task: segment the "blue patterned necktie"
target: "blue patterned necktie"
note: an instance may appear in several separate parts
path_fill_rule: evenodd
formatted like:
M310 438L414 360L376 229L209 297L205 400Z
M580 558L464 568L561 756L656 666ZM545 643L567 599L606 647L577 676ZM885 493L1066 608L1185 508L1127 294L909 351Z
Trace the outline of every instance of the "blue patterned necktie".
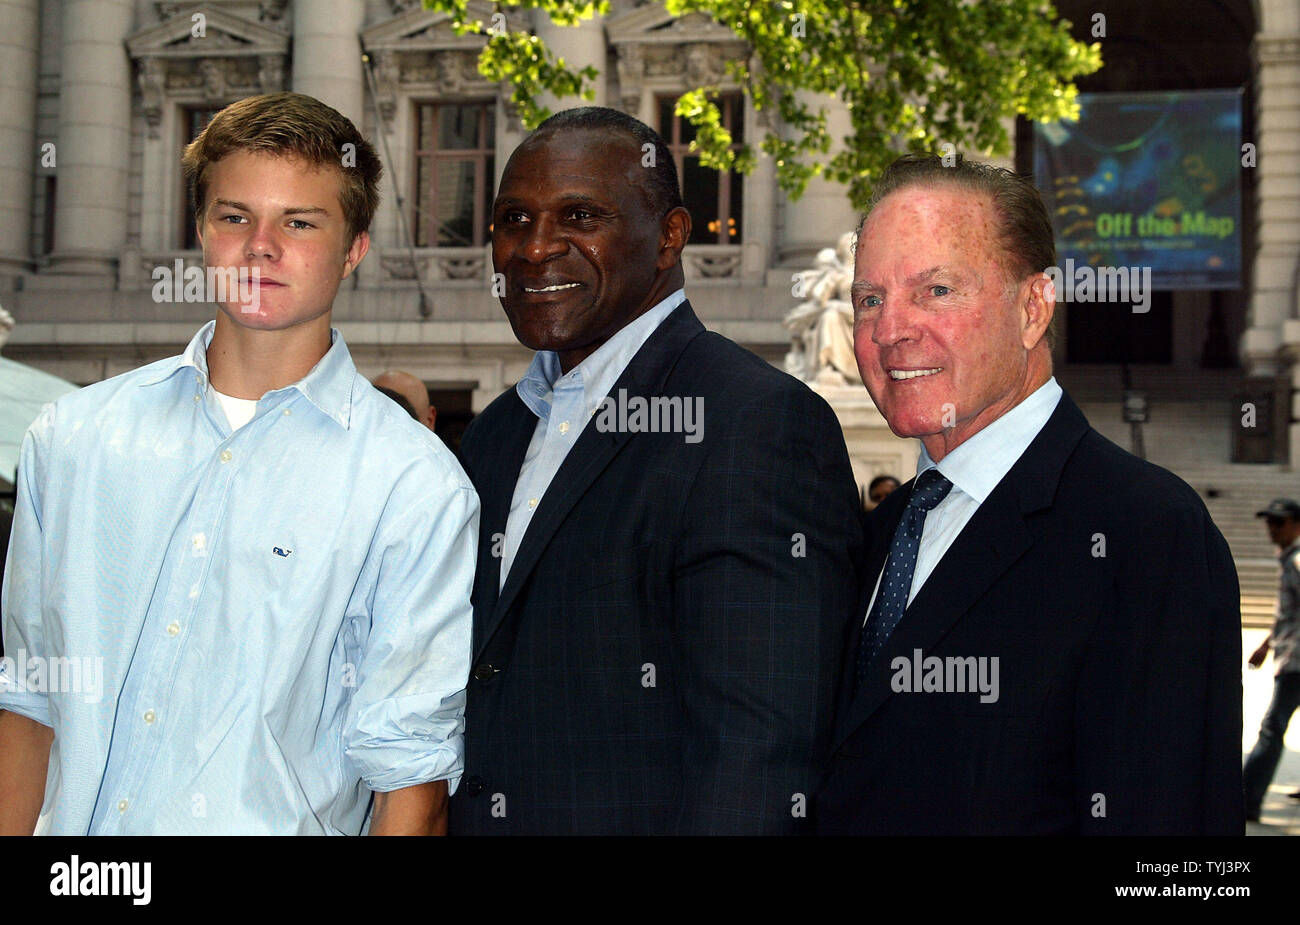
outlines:
M943 500L952 487L952 483L935 468L930 468L917 478L905 510L892 538L887 560L877 594L861 636L856 665L856 685L860 688L873 659L900 621L907 606L926 514Z

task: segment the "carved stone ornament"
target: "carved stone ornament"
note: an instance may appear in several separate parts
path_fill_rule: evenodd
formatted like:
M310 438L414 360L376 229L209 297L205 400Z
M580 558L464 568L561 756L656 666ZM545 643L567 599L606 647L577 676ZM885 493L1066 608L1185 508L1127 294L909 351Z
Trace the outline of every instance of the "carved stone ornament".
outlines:
M384 50L371 54L371 65L376 87L377 102L382 118L390 124L396 113L397 92L401 76L396 52Z
M263 55L258 58L258 82L262 93L272 93L284 90L284 60L282 56L276 55Z
M637 43L627 43L617 47L617 70L619 82L619 105L625 113L635 116L639 115L646 64L646 54L644 45Z
M159 136L160 127L165 97L167 69L163 60L158 58L149 58L141 61L137 79L142 97L142 110L146 123L149 137L156 140Z

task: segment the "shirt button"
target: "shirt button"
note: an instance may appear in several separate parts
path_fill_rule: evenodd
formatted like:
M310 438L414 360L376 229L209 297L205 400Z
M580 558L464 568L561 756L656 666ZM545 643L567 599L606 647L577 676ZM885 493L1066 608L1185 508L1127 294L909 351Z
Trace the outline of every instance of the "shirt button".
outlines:
M143 718L146 724L151 724L155 721L156 717L155 711L151 709L143 713Z
M282 411L284 416L289 416L291 413L291 409L286 408Z
M233 454L228 449L222 451L220 455L220 459L222 463L228 463L233 458Z
M562 421L559 426L559 430L561 434L567 434L570 428L570 421Z
M201 552L205 550L206 546L206 537L204 533L199 533L192 536L192 547L195 552Z
M167 624L166 631L169 636L177 636L180 630L180 624L176 621Z
M530 510L535 508L538 503L538 498L530 498L528 501L528 507Z
M194 402L197 403L201 401L201 395L197 394L194 397Z
M120 799L117 805L119 812L124 813L128 808L129 804L126 799Z
M199 595L199 590L196 585L189 593L189 599L196 599Z

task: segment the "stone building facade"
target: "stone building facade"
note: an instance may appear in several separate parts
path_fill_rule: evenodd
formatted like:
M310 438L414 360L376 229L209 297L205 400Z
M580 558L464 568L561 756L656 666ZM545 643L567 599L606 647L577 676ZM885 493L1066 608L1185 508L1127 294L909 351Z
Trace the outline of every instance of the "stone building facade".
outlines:
M339 295L334 313L364 374L399 366L424 378L447 412L467 418L521 376L531 357L515 340L491 291L486 209L507 157L525 134L504 88L484 81L474 68L481 37L455 35L446 16L423 9L417 0L5 0L0 7L0 183L0 300L18 320L5 354L84 384L177 352L212 313L211 306L153 302L151 272L154 267L200 263L179 166L181 151L214 110L246 95L288 89L318 96L353 119L374 143L387 167L369 255ZM699 227L684 255L689 296L707 325L779 365L791 342L781 320L793 306L792 277L856 224L842 188L816 180L797 203L783 197L768 158L749 176L719 176L690 163L686 128L670 112L676 94L703 81L721 83L725 118L744 138L757 140L770 125L724 75L723 62L744 50L729 30L702 16L671 17L657 1L613 0L609 15L566 30L527 10L508 12L508 28L535 31L572 65L599 68L595 103L621 108L659 129L682 156L686 195ZM1258 150L1247 288L1217 322L1244 373L1300 393L1300 7L1293 0L1195 0L1236 16L1250 34L1243 44ZM1211 311L1209 300L1183 294L1174 310L1172 364L1195 370ZM1300 458L1300 400L1286 417L1292 460ZM847 128L847 113L834 99L826 100L832 128ZM1184 5L1153 3L1176 21ZM1059 361L1068 369L1068 338L1061 338ZM496 9L486 1L478 6L485 23Z

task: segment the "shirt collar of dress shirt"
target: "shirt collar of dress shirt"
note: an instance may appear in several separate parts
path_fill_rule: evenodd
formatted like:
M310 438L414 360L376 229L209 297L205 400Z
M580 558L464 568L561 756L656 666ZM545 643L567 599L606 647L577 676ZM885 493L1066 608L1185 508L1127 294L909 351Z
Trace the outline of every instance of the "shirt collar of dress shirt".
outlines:
M584 392L584 407L593 408L604 398L645 342L663 320L686 299L684 289L679 289L619 330L595 351L566 374L561 375L561 363L555 351L537 351L523 379L517 383L516 390L522 401L541 419L548 420L551 406L551 396L557 387L572 383L582 384Z
M296 389L323 413L346 429L350 428L352 404L352 390L356 370L339 329L331 328L331 347L306 376L286 387ZM165 381L186 368L193 368L200 377L199 384L205 388L208 384L207 352L215 330L215 321L210 321L199 330L181 355L172 359L174 365L163 364L156 375L144 380L143 385L152 385ZM261 398L276 394L283 389L269 392Z
M1020 403L961 444L936 465L922 444L917 466L917 475L937 465L941 472L958 489L964 492L981 504L1004 477L1044 426L1057 406L1063 391L1052 377Z

